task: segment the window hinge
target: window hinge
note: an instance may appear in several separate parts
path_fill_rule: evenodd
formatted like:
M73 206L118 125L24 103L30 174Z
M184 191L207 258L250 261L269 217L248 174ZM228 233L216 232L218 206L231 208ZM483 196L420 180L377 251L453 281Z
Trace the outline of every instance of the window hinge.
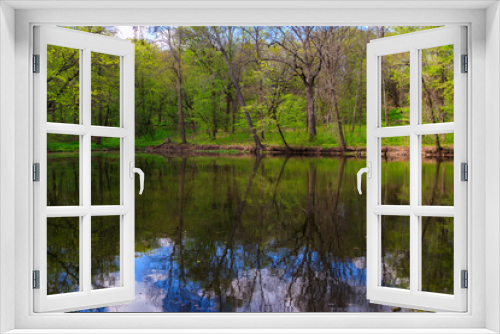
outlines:
M40 271L38 270L34 270L33 273L33 286L32 284L33 289L40 289Z
M36 54L34 54L33 57L33 73L40 73L40 55Z
M462 54L461 57L461 73L468 73L468 55Z
M468 287L468 271L466 270L462 270L461 273L461 288L463 289L467 289Z
M468 181L468 164L466 163L461 163L461 181Z
M33 166L33 181L35 182L39 182L40 180L40 164L38 163L34 163Z

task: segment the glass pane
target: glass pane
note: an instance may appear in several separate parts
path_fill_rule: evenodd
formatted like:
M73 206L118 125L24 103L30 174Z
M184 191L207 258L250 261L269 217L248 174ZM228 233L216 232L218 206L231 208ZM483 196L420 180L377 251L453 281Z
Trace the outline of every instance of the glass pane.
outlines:
M79 124L79 107L80 87L79 83L80 65L79 61L80 57L80 50L58 46L51 45L47 45L47 121L51 122Z
M91 59L91 87L92 91L91 108L92 106L91 124L101 126L111 126L116 127L120 126L120 57L96 52L92 52Z
M381 119L382 126L398 126L410 124L410 52L405 52L396 54L381 56Z
M454 249L454 222L453 218L439 217L422 217L422 291L450 294L454 294L453 282L454 284L454 257L453 253Z
M422 136L422 197L421 201L422 205L429 205L450 206L454 206L454 161L453 157L454 151L453 145L454 141L454 134L438 134L436 135L428 135Z
M409 205L410 199L410 156L409 158L410 141L410 137L394 137L390 138L381 138L382 159L381 164L381 192L382 196L381 201L381 205Z
M76 206L80 205L80 182L79 149L79 136L75 135L47 134L47 206Z
M93 216L91 220L91 247L92 261L91 277L92 289L100 289L104 288L117 287L121 286L120 281L120 224L121 216Z
M453 122L454 116L454 50L453 45L448 45L421 50L422 72L422 124Z
M120 138L92 137L91 180L91 205L121 205L120 186Z
M79 291L79 236L80 217L63 217L61 218L47 218L47 295Z
M393 287L406 289L410 289L410 218L407 216L381 216L381 222L382 226L381 231L382 240L381 255L381 285L387 287Z

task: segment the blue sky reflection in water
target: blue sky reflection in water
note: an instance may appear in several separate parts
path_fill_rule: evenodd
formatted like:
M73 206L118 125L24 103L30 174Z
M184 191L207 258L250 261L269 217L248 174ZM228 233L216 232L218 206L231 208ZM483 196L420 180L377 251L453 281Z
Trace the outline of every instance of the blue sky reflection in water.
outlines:
M140 154L135 164L141 167L147 175L144 194L136 197L136 299L130 304L94 309L86 312L376 312L407 311L368 303L366 299L365 237L366 231L366 197L358 195L356 189L356 173L366 162L361 159L330 158L268 157L260 159L248 156L214 157L174 157ZM406 287L408 280L404 265L408 260L407 244L399 242L407 237L388 233L383 249L385 262L383 280L385 286ZM451 161L430 161L423 164L424 182L438 182L438 187L423 187L426 196L443 197L441 193L448 190ZM432 260L426 274L429 286L437 292L446 283L445 264L451 261L446 247L429 247L427 253ZM119 156L109 153L93 154L93 159L103 175L93 189L106 199L115 190L105 173L119 163ZM392 162L391 168L392 196L399 196L396 185L405 175L406 163ZM432 223L426 232L430 240L447 241L443 236L453 234L444 224ZM69 156L49 155L49 162L57 170L74 167ZM106 263L114 263L110 245L101 251L98 247L94 250ZM66 172L53 182L52 190L63 196L64 178L72 173ZM113 271L106 267L107 274L94 277L112 281ZM108 282L92 282L106 287Z

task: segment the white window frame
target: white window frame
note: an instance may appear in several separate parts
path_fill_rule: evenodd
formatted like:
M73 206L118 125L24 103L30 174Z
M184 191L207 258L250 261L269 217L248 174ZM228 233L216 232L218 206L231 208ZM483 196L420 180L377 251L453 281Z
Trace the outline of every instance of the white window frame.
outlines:
M461 270L467 270L467 190L468 182L461 181L461 163L467 163L466 123L467 107L467 73L462 73L461 55L467 55L466 44L466 28L462 26L449 26L373 40L367 45L367 162L371 176L367 180L367 297L372 303L407 307L425 310L442 310L464 312L467 308L467 290L461 287ZM430 124L422 124L422 69L421 50L444 45L454 45L454 122ZM454 242L453 261L453 294L447 294L422 291L422 253L421 218L426 217L453 217L453 238ZM421 147L421 135L454 133L454 206L422 206ZM405 52L409 53L410 91L410 124L403 126L382 126L381 80L382 66L381 58L386 55L399 54ZM382 216L407 216L409 227L409 259L410 279L409 290L381 286L381 269ZM382 205L381 157L382 139L390 137L408 137L410 142L409 169L410 188L408 205Z
M0 208L2 209L0 262L1 270L0 291L2 298L0 305L0 319L5 321L0 330L16 329L12 333L37 333L49 329L53 332L76 333L76 329L91 329L92 333L120 332L139 333L149 328L172 332L177 328L206 329L223 329L217 332L238 332L238 328L254 328L256 332L355 332L414 333L417 327L421 333L491 333L500 331L499 309L500 269L499 257L500 231L498 224L500 217L500 176L497 169L500 162L498 127L500 123L499 110L500 70L500 13L497 2L403 2L397 2L398 9L391 9L395 2L371 1L368 8L366 2L276 2L270 10L265 3L242 3L230 5L211 2L205 4L145 2L141 3L127 2L122 3L83 1L72 4L65 2L24 2L10 1L9 4L26 8L53 8L49 10L31 9L15 11L15 24L12 19L13 10L5 3L0 4L0 41L2 48L0 62L1 130L7 125L15 127L15 147L10 149L12 132L0 132L0 182L8 182L12 175L6 173L15 169L15 225L12 227L12 212L6 210L8 192L1 186ZM30 180L32 149L32 96L30 68L33 24L57 24L73 25L150 25L161 24L184 25L256 25L415 25L464 24L469 27L469 46L470 68L468 102L469 106L468 125L470 163L468 217L471 242L468 247L469 263L468 313L396 314L339 313L333 314L138 314L34 314L31 285L32 253L32 184ZM10 86L15 77L15 99L5 96L14 89ZM15 61L10 37L15 30ZM109 11L101 9L105 5L119 7ZM144 9L122 9L127 6ZM9 162L9 158L15 159L15 166ZM486 171L491 173L486 183ZM463 9L449 9L459 5ZM282 331L286 328L303 329ZM15 76L11 68L15 63Z
M134 95L135 47L130 41L57 27L35 26L34 31L34 53L39 55L39 73L33 74L34 104L34 162L39 163L39 181L33 184L34 216L34 270L39 270L39 289L34 290L34 312L69 311L119 304L127 304L135 298L135 223L135 197L133 172L135 157L135 103ZM79 95L80 103L80 124L53 123L47 121L47 45L55 45L78 50L81 83ZM47 218L70 217L79 218L79 290L74 292L47 295ZM79 206L47 206L47 134L79 135L79 158L80 180ZM97 126L91 124L91 58L93 52L119 56L119 91L120 96L119 125L115 127ZM119 216L119 250L120 264L119 268L120 286L102 289L91 289L91 240L93 217L100 216ZM91 205L91 140L92 136L118 138L120 142L120 180L119 185L120 203L116 205Z

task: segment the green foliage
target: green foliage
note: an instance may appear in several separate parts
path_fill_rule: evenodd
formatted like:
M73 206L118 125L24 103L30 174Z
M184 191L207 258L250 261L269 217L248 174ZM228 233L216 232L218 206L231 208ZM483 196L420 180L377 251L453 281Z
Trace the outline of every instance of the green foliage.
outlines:
M91 52L91 124L101 126L111 126L115 127L120 126L120 57L96 52Z
M79 124L80 88L79 76L80 64L80 54L79 50L51 45L47 45L47 121L54 122Z
M135 86L136 142L139 148L160 144L168 138L179 143L178 88L179 72L173 51L166 44L169 28L180 50L183 106L185 129L188 143L252 144L247 123L222 53L214 45L215 32L219 31L230 62L246 103L246 108L259 134L263 134L263 144L284 145L279 129L289 145L315 145L329 147L340 146L340 134L332 103L330 83L323 70L317 79L314 106L315 110L317 135L311 142L307 133L307 99L303 81L286 63L269 60L278 58L290 61L289 51L273 41L281 36L275 27L260 27L259 34L255 35L256 27L194 27L134 27L135 61ZM334 81L341 127L347 146L366 146L366 92L366 76L365 45L371 39L427 29L434 27L335 27L326 37L329 44L339 40L340 48L330 56L343 62ZM79 69L80 53L76 50L54 46L48 46L48 122L79 123ZM443 46L422 51L422 74L426 88L422 94L422 122L427 123L453 121L453 46ZM92 125L119 126L119 60L116 56L92 53ZM382 114L382 126L409 124L409 58L407 54L383 56L383 69ZM80 30L117 37L118 31L115 27L71 27ZM75 149L76 145L62 141L49 144L49 150L68 151ZM116 149L117 145L105 139L93 138L95 149ZM288 42L301 44L288 27L283 30ZM443 137L443 144L452 145ZM424 145L438 145L425 142Z

